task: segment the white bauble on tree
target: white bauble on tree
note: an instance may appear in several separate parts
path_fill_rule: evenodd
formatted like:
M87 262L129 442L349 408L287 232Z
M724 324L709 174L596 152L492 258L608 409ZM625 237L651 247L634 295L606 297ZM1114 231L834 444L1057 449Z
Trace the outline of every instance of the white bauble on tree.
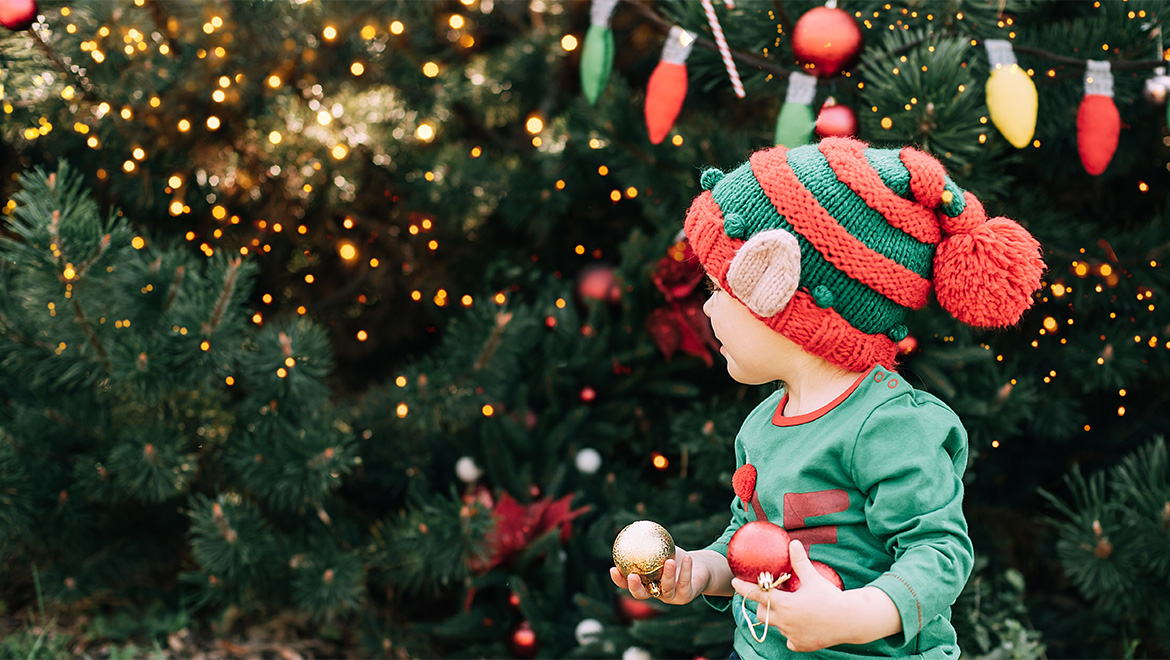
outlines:
M461 481L468 484L476 482L482 475L483 471L471 457L467 456L463 456L457 460L455 467L456 474Z

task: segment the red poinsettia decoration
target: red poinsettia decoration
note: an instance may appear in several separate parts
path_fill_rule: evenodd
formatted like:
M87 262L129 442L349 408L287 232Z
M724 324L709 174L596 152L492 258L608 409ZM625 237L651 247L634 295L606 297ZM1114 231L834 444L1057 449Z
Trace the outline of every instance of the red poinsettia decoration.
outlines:
M647 320L647 330L668 361L676 351L702 358L709 367L714 363L711 351L718 351L718 343L711 330L709 320L702 310L704 300L703 289L698 286L706 276L702 267L687 241L683 239L669 248L667 256L660 260L652 277L655 284L664 296L668 304L652 311Z
M573 510L570 504L573 495L568 495L556 500L550 497L538 500L525 506L506 492L500 495L491 512L496 524L486 538L488 551L486 555L470 559L469 566L474 573L483 574L502 564L510 562L535 539L555 529L559 529L559 539L562 544L570 537L572 529L571 520L590 510L589 505ZM490 502L490 496L484 488L482 493L477 493L474 499L479 503Z

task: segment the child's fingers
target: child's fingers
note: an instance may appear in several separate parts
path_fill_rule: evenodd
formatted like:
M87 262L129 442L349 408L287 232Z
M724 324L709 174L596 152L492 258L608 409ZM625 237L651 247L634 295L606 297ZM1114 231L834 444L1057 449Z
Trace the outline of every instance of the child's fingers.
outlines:
M640 600L646 600L653 596L642 582L640 576L632 573L627 578L627 582L626 586L629 590L632 596Z
M661 579L659 581L659 589L661 596L661 600L668 601L674 598L677 584L677 578L676 574L678 565L675 559L667 559L663 566Z
M693 560L690 554L683 554L678 564L678 579L675 585L675 593L691 594L691 587Z
M627 588L627 584L626 579L616 567L611 567L609 573L614 584L621 588Z

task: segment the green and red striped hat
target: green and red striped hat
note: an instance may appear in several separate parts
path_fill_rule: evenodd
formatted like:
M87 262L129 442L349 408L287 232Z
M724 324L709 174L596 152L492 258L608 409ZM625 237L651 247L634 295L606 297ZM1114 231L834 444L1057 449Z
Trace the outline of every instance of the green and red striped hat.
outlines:
M700 178L704 191L693 202L684 221L687 238L706 271L767 325L810 352L851 371L864 371L878 363L892 368L897 354L896 343L906 336L906 311L925 307L932 289L941 306L965 324L981 327L1002 327L1015 324L1031 305L1045 268L1037 241L1020 224L1006 218L987 218L980 201L954 183L936 159L914 148L880 149L850 138L827 138L819 143L790 149L780 146L755 152L747 162L728 173L709 168Z

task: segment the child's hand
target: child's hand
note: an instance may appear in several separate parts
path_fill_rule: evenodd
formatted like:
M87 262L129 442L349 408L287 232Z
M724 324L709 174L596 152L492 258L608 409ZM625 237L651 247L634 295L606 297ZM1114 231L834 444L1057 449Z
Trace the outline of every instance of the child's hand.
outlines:
M872 587L843 591L819 573L812 564L805 549L799 541L790 542L790 558L794 572L800 580L799 589L793 593L774 588L765 592L756 584L736 578L732 580L732 587L743 596L758 603L757 618L765 621L765 608L770 606L769 625L776 627L788 639L787 648L799 652L810 652L843 643L866 643L899 632L902 625L895 605L881 590Z
M663 569L663 574L659 583L661 596L658 598L664 603L681 605L688 603L701 594L702 589L707 582L706 570L701 562L697 564L691 554L677 546L674 558L666 560ZM610 567L611 578L616 586L627 589L635 599L644 600L652 597L648 589L643 585L639 576L632 573L624 578L616 567Z

